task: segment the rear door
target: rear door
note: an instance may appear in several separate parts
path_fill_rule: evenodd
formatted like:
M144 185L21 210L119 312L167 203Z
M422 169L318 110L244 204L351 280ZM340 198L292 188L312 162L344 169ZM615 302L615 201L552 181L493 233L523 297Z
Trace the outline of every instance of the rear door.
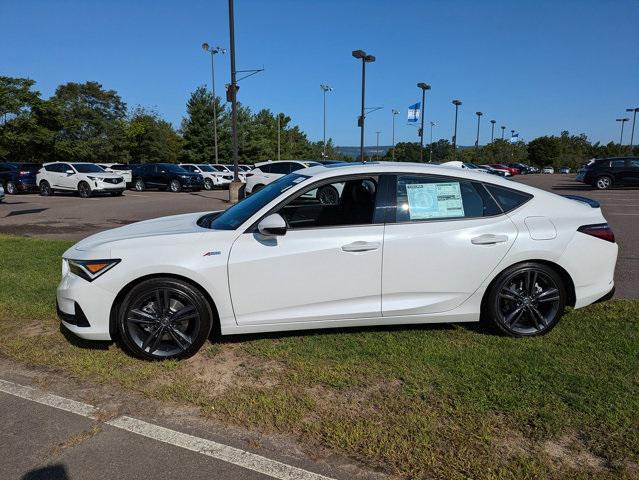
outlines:
M635 158L626 159L625 172L625 183L629 185L635 186L639 185L639 159Z
M481 183L452 177L429 175L402 174L395 177L393 204L389 210L384 238L382 289L382 311L384 316L429 314L448 311L458 306L471 296L509 251L517 235L517 229Z

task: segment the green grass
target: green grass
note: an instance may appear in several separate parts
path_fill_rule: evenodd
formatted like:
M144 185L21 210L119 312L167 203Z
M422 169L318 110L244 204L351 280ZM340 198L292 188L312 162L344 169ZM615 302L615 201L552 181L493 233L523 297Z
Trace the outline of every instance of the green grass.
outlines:
M639 302L618 300L569 312L549 335L541 338L515 340L490 334L472 326L428 326L260 336L208 345L193 359L182 362L147 363L130 358L113 345L71 342L60 333L55 315L54 292L59 276L60 255L69 243L0 236L0 353L27 363L52 367L96 382L116 384L158 398L198 405L206 416L268 432L290 433L312 448L324 446L405 478L637 478L639 458Z

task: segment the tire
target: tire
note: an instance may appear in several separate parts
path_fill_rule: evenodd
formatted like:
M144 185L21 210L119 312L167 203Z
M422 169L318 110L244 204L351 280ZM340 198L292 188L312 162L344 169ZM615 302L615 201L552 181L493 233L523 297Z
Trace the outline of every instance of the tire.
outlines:
M612 187L612 179L610 176L604 175L597 178L594 183L595 188L599 189L600 190L604 190L608 189Z
M251 194L257 193L257 192L263 188L264 188L264 185L260 184L256 184L251 191Z
M492 282L482 305L482 319L491 323L497 330L506 335L514 337L527 337L543 335L551 331L564 313L567 299L567 291L564 282L559 274L552 268L546 265L533 262L526 262L510 267L503 272Z
M15 182L11 181L10 181L6 183L5 189L6 193L10 195L14 195L18 193L18 190L16 185Z
M78 185L77 189L78 193L81 198L87 198L91 197L91 189L88 183L84 181L81 181Z
M146 189L145 182L141 179L137 179L134 184L134 188L136 191L141 192L145 190Z
M50 185L46 180L42 180L44 181L41 181L39 187L40 195L43 196L50 196L54 194L53 189L51 189Z
M118 309L117 324L122 344L129 353L139 358L150 360L183 359L194 355L208 338L212 327L213 317L211 307L200 291L184 281L170 278L156 278L143 281L133 287L124 298Z
M212 180L208 178L204 180L204 189L207 190L212 190L214 189L214 185Z
M338 190L334 186L330 185L324 185L318 189L316 195L316 199L323 205L338 205L340 198Z
M169 185L169 189L173 192L176 193L181 191L182 189L182 187L179 181L177 180L172 180Z

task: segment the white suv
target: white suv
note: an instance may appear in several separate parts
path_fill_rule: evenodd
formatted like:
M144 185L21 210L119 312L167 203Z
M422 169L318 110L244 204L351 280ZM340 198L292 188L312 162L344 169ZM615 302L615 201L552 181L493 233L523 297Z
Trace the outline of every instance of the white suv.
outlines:
M233 180L234 174L233 168L222 164L211 164L212 167L218 171L228 176L229 174L231 177L231 181ZM241 182L246 182L245 172L241 169L238 169L238 177Z
M226 188L228 187L232 180L232 175L229 179L229 175L219 171L209 164L180 164L181 167L190 172L200 174L204 179L204 188L207 190L211 190L217 187Z
M97 165L105 170L105 171L115 173L121 175L124 179L127 186L130 186L132 183L132 169L129 165L120 163L99 163Z
M315 161L299 161L294 160L290 161L271 161L256 163L254 166L255 168L246 174L246 185L245 192L247 195L255 192L272 182L281 177L295 171L312 166L320 165L320 163Z
M125 189L126 184L121 174L107 172L96 164L83 162L71 163L59 162L45 163L36 176L36 181L41 195L46 196L52 195L56 191L77 191L82 198L90 197L94 193L108 193L112 195L121 195Z

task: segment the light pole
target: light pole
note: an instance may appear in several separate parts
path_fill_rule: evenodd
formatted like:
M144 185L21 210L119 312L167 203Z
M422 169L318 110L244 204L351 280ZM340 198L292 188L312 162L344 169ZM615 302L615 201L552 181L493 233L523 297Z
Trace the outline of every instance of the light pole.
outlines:
M493 143L494 139L494 132L496 121L494 120L490 120L491 125L492 123L491 132L491 143Z
M330 86L325 84L321 84L320 87L323 93L323 146L324 144L323 151L323 158L327 158L326 149L326 92L334 90Z
M214 47L209 47L209 44L205 42L202 45L202 49L210 53L211 55L212 90L213 100L214 134L214 141L215 163L219 163L218 154L218 147L217 124L216 96L215 89L215 74L214 61L215 55L219 53L223 54L227 51L223 48L218 46Z
M630 144L631 154L634 146L634 138L635 124L637 112L639 112L639 108L630 108L625 110L628 112L633 112L633 117Z
M480 123L480 119L483 114L482 112L478 111L477 113L476 111L477 119L477 127L476 140L475 145L477 151L479 147L479 141Z
M504 139L504 134L506 127L507 126L502 126L500 127L502 131L501 138L503 141Z
M281 144L280 140L281 130L281 113L278 113L277 120L277 158L279 162L281 158L281 147L280 149Z
M621 127L620 141L619 143L621 147L623 143L623 138L624 126L625 122L629 121L629 118L620 118L616 119L617 122L621 122Z
M365 162L364 155L364 136L365 114L365 79L366 63L371 63L375 61L375 57L366 53L364 50L356 50L351 52L354 58L362 60L362 82L361 93L362 91L361 100L361 111L358 123L360 127L360 159L362 163Z
M376 143L376 160L379 160L379 138L381 131L376 131L376 138L377 136Z
M417 83L417 87L422 90L422 103L421 122L421 126L419 130L420 138L420 162L423 162L423 149L424 127L425 100L425 94L426 90L431 90L431 85L421 82Z
M235 56L234 27L234 19L233 0L228 0L229 10L229 22L230 44L231 76L231 82L227 87L227 100L230 99L232 108L232 150L234 170L234 177L233 181L229 186L229 199L230 203L236 203L239 201L240 191L242 184L239 180L238 169L238 143L237 120L237 92L238 88L237 84Z
M458 110L459 106L463 103L459 100L456 99L452 101L452 103L455 107L455 116L454 125L453 142L452 160L455 160L456 154L457 131L458 114Z
M392 159L394 162L395 158L395 118L399 113L399 111L395 109L392 109Z
M429 154L429 163L432 163L433 143L433 127L437 125L435 124L437 123L431 121L429 122L430 126L430 135Z

